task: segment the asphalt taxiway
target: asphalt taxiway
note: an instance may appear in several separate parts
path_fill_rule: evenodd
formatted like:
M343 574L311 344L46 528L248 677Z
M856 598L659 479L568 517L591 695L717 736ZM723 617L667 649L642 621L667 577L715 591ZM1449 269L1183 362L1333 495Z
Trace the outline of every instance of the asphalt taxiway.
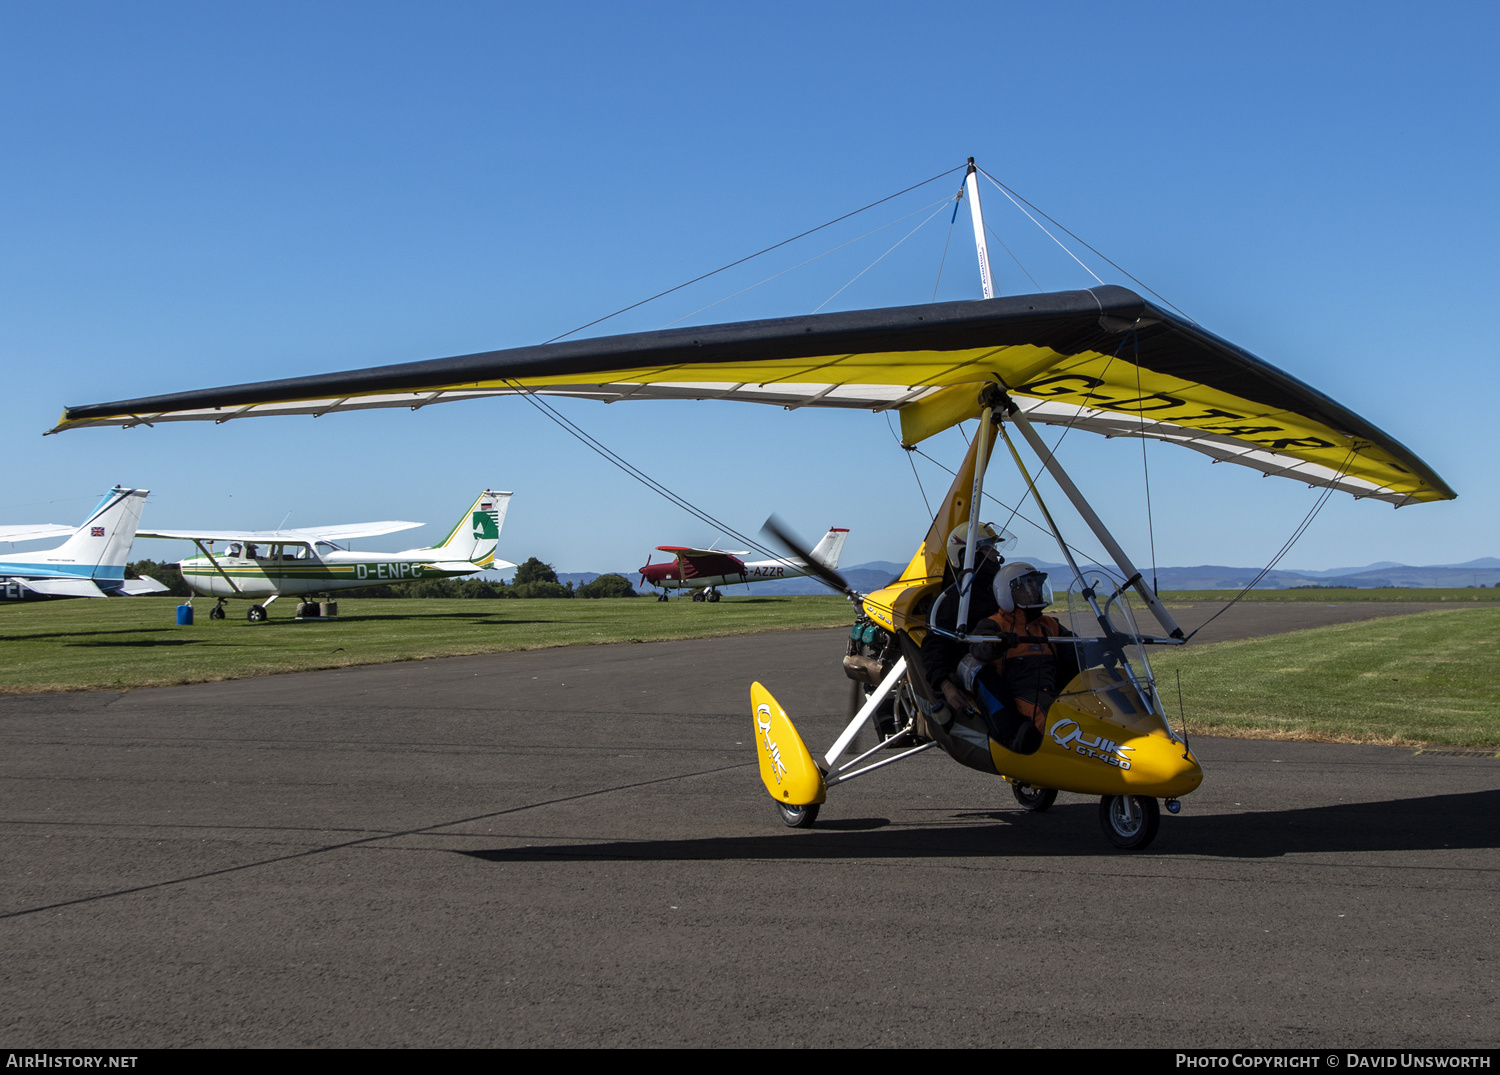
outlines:
M446 659L162 689L0 697L0 1034L13 1047L747 1045L1496 1047L1496 917L1500 878L1500 759L1378 747L1196 739L1207 779L1145 854L1117 854L1103 842L1094 799L1064 794L1046 815L1020 812L1005 785L930 753L838 789L812 831L783 829L758 781L747 699L752 677L767 683L815 748L833 739L845 712L841 630ZM1262 625L1224 617L1225 634L1285 629L1297 615L1281 607Z

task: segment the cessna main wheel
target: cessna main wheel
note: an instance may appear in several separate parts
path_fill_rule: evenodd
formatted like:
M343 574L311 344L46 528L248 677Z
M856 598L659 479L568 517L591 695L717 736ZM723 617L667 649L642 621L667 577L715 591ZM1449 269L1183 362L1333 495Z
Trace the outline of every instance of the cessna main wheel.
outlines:
M1013 784L1012 789L1014 796L1019 804L1028 810L1034 812L1043 812L1050 808L1055 802L1057 795L1056 789L1040 788L1027 784Z
M1155 798L1143 796L1103 796L1100 802L1100 823L1106 837L1115 847L1125 850L1143 850L1154 840L1158 830L1160 818L1159 804Z
M819 812L819 804L802 805L796 806L782 803L778 801L775 805L783 823L789 827L798 828L812 826Z
M247 614L249 622L255 623L267 620L267 610L261 606L251 606Z

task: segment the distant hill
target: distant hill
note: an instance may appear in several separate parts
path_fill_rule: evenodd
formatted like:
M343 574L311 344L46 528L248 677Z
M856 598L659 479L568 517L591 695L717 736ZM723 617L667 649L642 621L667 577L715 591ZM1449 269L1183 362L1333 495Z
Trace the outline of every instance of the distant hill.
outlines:
M1279 569L1270 572L1257 589L1287 589L1301 586L1431 588L1493 587L1500 583L1500 558L1485 557L1459 564L1409 566L1388 560L1364 566L1321 570ZM1260 573L1258 568L1204 565L1193 567L1160 567L1154 572L1159 590L1239 590ZM875 561L841 568L841 572L855 589L868 593L887 584L904 569L905 563ZM750 593L790 595L826 594L833 591L811 578L796 578L727 588L730 595ZM598 577L602 572L558 573L559 582L573 582L575 588ZM1068 570L1065 564L1034 561L1057 582L1065 580ZM638 571L618 571L633 582L639 582ZM1141 568L1150 579L1150 568Z

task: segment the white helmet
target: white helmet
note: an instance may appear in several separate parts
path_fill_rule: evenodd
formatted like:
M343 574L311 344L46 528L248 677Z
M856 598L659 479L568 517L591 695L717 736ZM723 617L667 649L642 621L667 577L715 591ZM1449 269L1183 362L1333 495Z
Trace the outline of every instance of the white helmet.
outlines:
M1016 539L1012 534L998 529L991 523L981 522L978 527L977 550L975 564L979 565L984 549L994 549L997 557L1003 562L1003 557L999 554L1014 547ZM949 563L956 571L962 568L968 533L968 521L963 521L951 531L946 542L946 552Z
M1046 575L1033 565L1023 561L1018 561L1005 565L997 575L993 584L994 595L1001 610L1012 613L1017 609L1044 608L1052 603L1053 594Z

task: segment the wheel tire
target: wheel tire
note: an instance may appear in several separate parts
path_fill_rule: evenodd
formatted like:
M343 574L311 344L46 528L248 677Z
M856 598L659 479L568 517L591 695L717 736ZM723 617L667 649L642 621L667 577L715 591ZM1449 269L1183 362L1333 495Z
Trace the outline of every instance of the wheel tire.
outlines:
M1013 784L1012 789L1014 797L1021 806L1030 811L1040 813L1049 809L1056 802L1057 793L1056 789L1041 788L1026 784Z
M783 824L789 827L798 828L807 828L812 826L819 812L820 804L814 804L798 806L776 802L776 807Z
M225 617L225 613L222 607L216 606L209 611L209 619L214 620L223 620Z
M718 603L720 600L720 593L714 592L707 597L707 601L710 603Z
M1124 850L1142 850L1149 846L1157 834L1160 818L1159 804L1155 798L1143 796L1103 796L1100 801L1099 818L1105 836L1114 847Z
M694 602L700 603L705 600L703 591L697 589L693 594L691 600Z
M251 606L248 611L247 617L250 623L264 622L267 618L267 610L261 606Z

